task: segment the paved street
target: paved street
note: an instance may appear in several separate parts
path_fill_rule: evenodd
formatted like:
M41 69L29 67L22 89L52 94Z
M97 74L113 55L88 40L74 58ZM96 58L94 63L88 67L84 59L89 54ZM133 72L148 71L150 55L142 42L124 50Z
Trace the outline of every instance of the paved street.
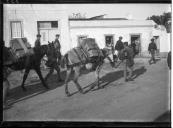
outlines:
M81 94L77 92L76 86L71 82L69 84L69 91L74 94L70 97L66 97L63 83L58 83L56 77L56 72L54 72L54 75L48 80L48 84L51 89L47 91L45 89L38 81L35 82L32 77L33 71L31 72L29 77L26 83L27 92L23 92L20 86L22 76L21 72L15 72L11 74L10 79L10 83L12 84L9 96L7 101L14 103L11 108L4 111L4 121L24 121L28 120L37 121L55 121L97 121L131 121L129 122L138 121L153 121L161 115L166 112L170 109L169 104L169 94L170 90L169 79L169 73L166 61L166 59L161 59L155 64L149 65L147 59L141 59L139 58L135 60L135 67L134 71L135 77L135 81L125 82L124 83L122 65L117 69L111 68L109 64L105 64L101 72L101 84L105 88L97 90L98 89L91 90L85 94ZM95 81L94 72L89 72L91 73L84 72L84 74L80 76L79 81L84 90L87 91L92 83ZM63 79L66 73L62 72ZM43 71L44 75L48 71Z

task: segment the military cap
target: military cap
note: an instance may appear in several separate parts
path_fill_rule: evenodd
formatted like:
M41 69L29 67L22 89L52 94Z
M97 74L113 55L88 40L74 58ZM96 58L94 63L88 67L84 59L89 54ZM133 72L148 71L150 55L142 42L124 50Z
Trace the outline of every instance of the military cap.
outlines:
M120 36L119 39L121 38L122 40L122 36Z
M41 37L41 35L39 34L37 34L37 37Z
M151 41L154 41L154 38L152 38Z
M59 37L61 35L57 34L56 33L56 38L58 36Z

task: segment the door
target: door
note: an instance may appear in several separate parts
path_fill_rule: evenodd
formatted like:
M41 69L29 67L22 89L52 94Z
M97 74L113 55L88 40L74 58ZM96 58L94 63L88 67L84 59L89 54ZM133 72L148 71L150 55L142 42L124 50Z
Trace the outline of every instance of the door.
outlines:
M41 38L41 44L47 44L49 39L49 30L42 30L41 28L40 32Z
M42 34L41 35L41 44L46 44L49 42L47 41L51 42L55 40L55 38L56 34L60 34L60 29L58 27L58 21L38 21L37 24L38 29L38 33Z
M136 47L139 52L139 56L141 53L141 39L140 34L133 34L129 35L132 36L130 38L131 44L134 43L136 44Z
M154 36L156 45L157 47L157 54L161 53L160 52L160 40L159 36Z

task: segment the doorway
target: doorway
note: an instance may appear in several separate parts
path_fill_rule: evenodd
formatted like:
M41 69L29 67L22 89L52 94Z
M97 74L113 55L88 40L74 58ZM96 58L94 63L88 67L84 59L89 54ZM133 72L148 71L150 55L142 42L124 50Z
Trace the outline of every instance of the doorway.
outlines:
M134 43L136 44L136 47L139 52L139 55L141 55L141 35L139 34L131 34L130 36L130 40L131 44Z
M58 27L58 21L38 21L37 24L38 28L38 32L41 36L41 43L43 44L47 44L49 40L50 43L51 42L55 40L55 36L56 34L60 34L60 31Z
M114 47L114 36L112 35L105 35L105 45L106 47L111 49L112 47L113 45Z
M158 54L159 56L160 52L160 40L159 36L154 36L156 45L157 46L157 50L156 54Z

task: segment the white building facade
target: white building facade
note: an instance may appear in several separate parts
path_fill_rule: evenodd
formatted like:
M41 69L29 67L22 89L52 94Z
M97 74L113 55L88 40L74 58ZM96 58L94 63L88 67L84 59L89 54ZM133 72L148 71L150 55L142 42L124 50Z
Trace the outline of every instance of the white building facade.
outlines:
M140 44L140 55L148 56L148 44L150 43L150 39L154 36L157 40L158 52L163 53L167 53L170 49L170 38L171 37L167 36L166 30L155 29L155 23L150 20L118 20L114 18L110 19L68 19L68 15L65 6L60 7L62 8L57 8L56 5L35 5L29 4L23 5L4 5L4 20L3 24L4 40L7 46L12 38L21 37L26 37L29 43L33 46L36 39L36 36L39 32L41 35L41 43L44 44L48 43L48 41L54 41L56 34L60 34L61 51L63 55L72 48L77 46L79 37L87 37L94 38L100 47L101 48L105 47L108 41L115 45L117 40L119 36L123 37L123 41L127 41L130 43L133 41L138 41Z

